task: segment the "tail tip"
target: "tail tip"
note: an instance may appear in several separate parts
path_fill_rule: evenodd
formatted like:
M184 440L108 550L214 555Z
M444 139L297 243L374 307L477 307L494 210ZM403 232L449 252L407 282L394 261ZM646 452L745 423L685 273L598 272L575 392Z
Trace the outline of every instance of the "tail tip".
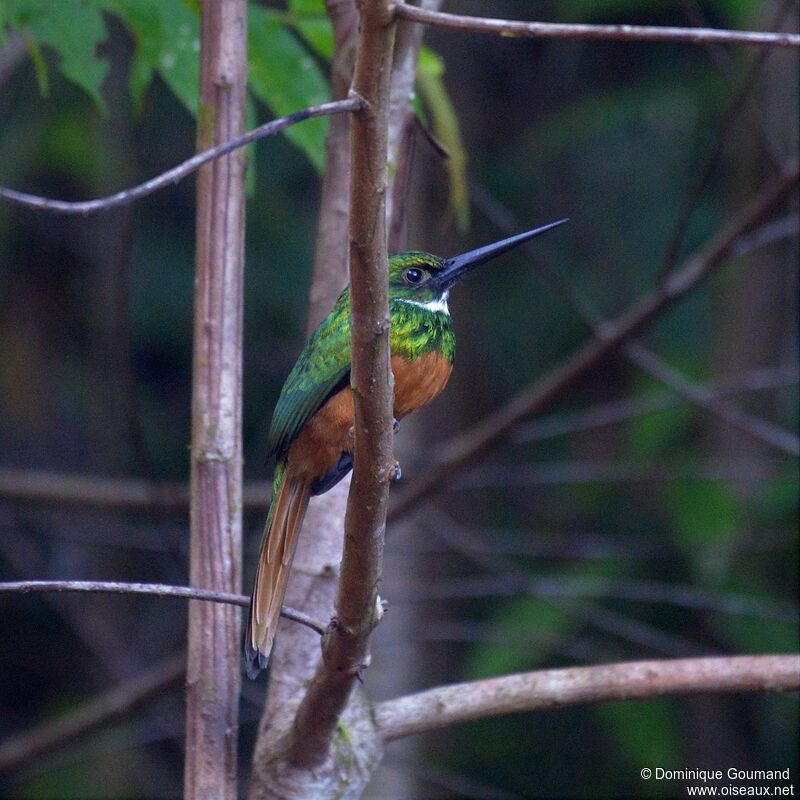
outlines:
M260 672L268 667L270 659L269 655L258 649L253 649L248 642L245 646L244 658L245 660L245 671L249 679L253 680L257 678Z

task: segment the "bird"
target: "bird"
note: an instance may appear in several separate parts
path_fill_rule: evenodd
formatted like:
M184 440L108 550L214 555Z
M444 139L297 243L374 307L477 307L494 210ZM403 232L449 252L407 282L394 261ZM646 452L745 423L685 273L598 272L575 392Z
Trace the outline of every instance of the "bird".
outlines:
M245 642L245 669L251 679L268 665L296 543L311 497L328 491L350 472L353 464L354 403L350 386L351 344L350 290L348 286L308 341L285 382L274 410L269 433L269 455L277 458L273 480L273 498L266 521L251 599ZM455 338L447 300L452 286L469 271L568 221L563 219L447 259L422 252L405 252L389 256L388 286L390 318L389 342L394 383L393 414L396 428L401 418L429 404L443 391L451 375L455 352Z

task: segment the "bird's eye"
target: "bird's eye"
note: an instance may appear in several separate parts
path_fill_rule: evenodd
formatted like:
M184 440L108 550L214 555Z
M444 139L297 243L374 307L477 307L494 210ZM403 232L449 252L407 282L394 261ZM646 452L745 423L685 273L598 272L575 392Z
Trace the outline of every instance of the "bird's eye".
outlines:
M412 284L418 284L422 282L424 275L423 270L416 268L410 268L405 270L404 274L404 278L407 283Z

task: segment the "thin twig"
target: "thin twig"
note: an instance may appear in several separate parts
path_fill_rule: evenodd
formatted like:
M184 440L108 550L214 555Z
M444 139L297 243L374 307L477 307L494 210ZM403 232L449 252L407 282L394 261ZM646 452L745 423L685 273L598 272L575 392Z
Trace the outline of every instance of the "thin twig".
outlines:
M787 477L794 471L790 468L785 471L777 469L777 464L746 458L742 459L711 459L707 461L675 461L656 464L637 462L570 460L524 464L484 464L451 481L450 486L454 491L495 487L517 487L575 485L598 483L616 483L633 484L647 482L701 481L738 481L743 483L760 484L770 478L780 475Z
M716 396L707 388L688 379L638 342L628 342L623 349L625 357L670 388L674 393L756 439L791 455L800 455L800 437L777 426L746 413L733 403Z
M715 139L702 167L695 167L690 173L696 177L678 212L660 267L659 274L663 275L673 268L690 219L716 166L720 159L732 123L738 114L743 111L745 102L763 69L770 51L765 50L758 53L736 92L730 99L726 108L722 114L715 135ZM789 6L788 2L776 13L773 23L779 25Z
M516 570L506 574L498 573L488 577L461 578L441 580L393 598L393 602L426 602L432 600L455 600L510 596L529 596L540 598L614 599L652 605L664 605L731 615L774 620L795 625L798 621L798 609L796 605L780 602L767 597L732 593L718 593L691 586L652 580L625 580L577 576L573 574L552 574L532 578ZM469 555L482 554L474 549L465 551ZM458 552L465 553L460 546Z
M399 2L395 6L395 12L398 17L416 22L454 30L465 30L516 37L581 40L638 41L651 41L696 44L741 44L753 46L800 47L800 35L787 33L725 30L719 29L624 25L599 25L564 23L531 22L466 16L433 11Z
M33 581L0 582L0 593L61 592L76 592L122 594L134 594L176 598L234 605L246 608L249 604L249 597L238 594L162 584L155 584L97 581L53 581L35 580ZM295 609L283 606L281 610L281 616L310 628L321 635L325 633L327 625L315 621L305 614Z
M160 662L155 666L76 707L64 715L5 739L0 745L0 774L9 772L32 760L72 743L78 738L84 736L117 719L126 717L148 700L180 687L185 673L185 654L179 654Z
M226 155L250 143L279 132L292 125L311 118L355 111L362 107L362 102L357 96L345 99L313 106L267 123L220 145L207 149L169 170L141 184L105 197L84 201L66 201L47 198L0 187L0 200L6 200L34 209L56 213L84 215L108 210L118 206L129 204L170 184L176 183L209 162Z
M518 430L513 437L514 442L532 442L584 432L667 410L680 404L681 400L670 392L637 396L595 405L581 411L552 415L532 422ZM722 398L741 393L769 389L776 389L797 385L800 380L800 376L794 366L781 369L753 370L728 378L714 380L702 389L710 393L712 398Z
M394 700L380 702L375 708L376 722L385 742L467 721L505 714L621 700L648 700L658 697L707 693L786 691L800 689L800 655L761 655L645 661L563 669L537 671L441 687Z
M496 412L443 447L444 455L428 467L425 476L412 484L401 496L389 515L389 521L395 521L418 508L421 500L427 497L461 470L505 439L518 423L545 409L559 396L624 344L639 334L701 282L730 256L740 239L760 224L792 191L800 174L796 160L788 165L783 174L765 189L716 237L705 248L668 275L656 290L641 297L612 322L604 324L599 331L600 337L592 340L567 360L515 396Z

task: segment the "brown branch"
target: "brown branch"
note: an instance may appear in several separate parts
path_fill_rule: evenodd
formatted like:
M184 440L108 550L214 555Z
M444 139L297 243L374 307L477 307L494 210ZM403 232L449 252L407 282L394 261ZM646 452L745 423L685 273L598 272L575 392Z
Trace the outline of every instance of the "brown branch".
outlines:
M126 717L150 699L181 687L185 669L185 654L180 654L164 660L144 673L136 676L95 697L62 716L5 739L0 745L0 774L9 772L32 760L65 746L115 720Z
M515 396L496 412L446 445L443 456L429 467L425 475L404 491L387 517L394 522L418 507L420 502L453 477L456 473L504 440L519 422L544 410L558 397L625 343L639 334L699 284L731 255L740 239L763 221L791 192L798 180L798 167L796 161L788 165L784 173L759 194L744 211L702 250L668 275L658 289L641 297L612 322L601 324L598 336L553 370Z
M208 163L221 158L253 142L279 132L292 125L311 118L356 111L361 105L361 100L355 97L310 107L264 124L240 136L234 137L222 144L205 149L173 168L139 185L121 191L109 196L85 201L66 201L42 197L0 186L0 199L38 210L64 214L86 215L129 204L169 185L176 183Z
M325 171L321 189L319 219L315 247L315 257L312 282L309 294L309 306L306 332L309 337L334 305L336 299L348 281L348 224L350 201L350 163L349 146L351 122L349 115L339 115L331 118L325 144ZM331 64L331 93L334 100L347 97L352 80L358 24L358 17L353 0L325 0L334 36L334 53ZM351 96L351 101L359 99Z
M318 643L295 626L288 626L279 633L272 664L266 704L253 757L253 767L249 795L254 800L274 796L293 797L319 796L324 779L334 786L341 786L343 774L349 774L349 786L365 784L380 754L380 742L375 733L368 705L359 691L351 695L342 723L348 732L348 747L335 747L328 763L329 771L317 767L313 772L287 768L283 758L295 712L313 675L319 659ZM348 278L348 223L350 211L350 118L341 118L341 125L333 119L326 144L327 158L309 309L309 332L329 308ZM298 544L287 594L293 604L313 612L316 617L331 613L334 607L343 542L343 525L350 481L347 477L339 486L311 503ZM325 0L334 32L333 82L342 84L336 91L348 91L352 76L358 19L353 0ZM401 104L389 106L389 162L392 158L392 128L400 129L405 115ZM397 87L396 70L416 66L395 56L392 67L393 87ZM358 759L343 758L343 754L357 750ZM334 130L338 124L346 130ZM332 153L334 147L344 148Z
M724 30L718 29L623 25L599 25L564 23L529 22L466 16L433 11L399 2L395 4L395 13L399 18L453 30L463 30L517 37L580 40L647 41L699 44L741 44L753 46L800 47L800 35L788 33Z
M414 156L417 116L412 106L419 54L424 32L422 27L402 20L397 26L393 59L389 101L388 162L388 183L386 200L387 234L387 248L391 254L405 249L405 232L408 215L407 202ZM438 10L442 0L415 0L414 4L432 10Z
M377 704L374 715L385 742L467 721L512 713L622 700L648 700L658 697L707 693L786 691L800 689L800 655L762 655L646 661L531 672L445 686Z
M278 760L285 752L287 737L306 686L312 677L319 658L319 643L293 626L281 626L271 661L270 678L253 753L248 797L255 799L277 797L276 783L283 783L283 764ZM331 118L325 145L325 172L322 183L313 272L309 296L307 331L309 336L329 311L348 279L348 226L350 203L350 118L344 115ZM319 617L330 618L333 610L343 538L342 526L350 481L348 476L336 487L310 504L297 545L287 589L286 599ZM352 80L359 17L353 0L325 0L334 36L334 49L331 65L331 91L334 98L347 96ZM304 785L313 778L297 771L297 784ZM295 785L295 796L304 797L303 789Z
M345 543L336 605L337 617L323 646L323 655L313 680L297 711L288 746L288 763L297 769L317 766L327 758L339 718L347 704L355 682L368 662L369 637L381 614L377 591L381 576L389 482L392 472L392 411L393 389L389 357L389 321L386 237L387 138L391 65L395 31L388 0L363 0L359 3L360 26L352 92L364 100L364 107L353 115L351 145L350 259L352 315L352 356L351 379L355 405L354 444L354 468L345 521Z
M0 582L0 593L62 592L128 594L135 594L176 598L226 604L242 607L249 607L249 597L240 594L161 584L97 581L57 581L31 580L33 581ZM282 605L281 616L310 628L321 635L325 633L327 626L312 619L301 611Z
M242 535L242 469L241 442L244 233L246 153L241 149L201 167L197 180L196 265L193 338L190 522L190 585L237 594L241 588ZM239 609L231 606L189 602L184 800L234 800L238 797L237 780L238 709L241 674ZM200 62L200 98L197 134L199 150L239 137L244 132L247 82L247 0L227 0L223 3L203 3L201 11Z

